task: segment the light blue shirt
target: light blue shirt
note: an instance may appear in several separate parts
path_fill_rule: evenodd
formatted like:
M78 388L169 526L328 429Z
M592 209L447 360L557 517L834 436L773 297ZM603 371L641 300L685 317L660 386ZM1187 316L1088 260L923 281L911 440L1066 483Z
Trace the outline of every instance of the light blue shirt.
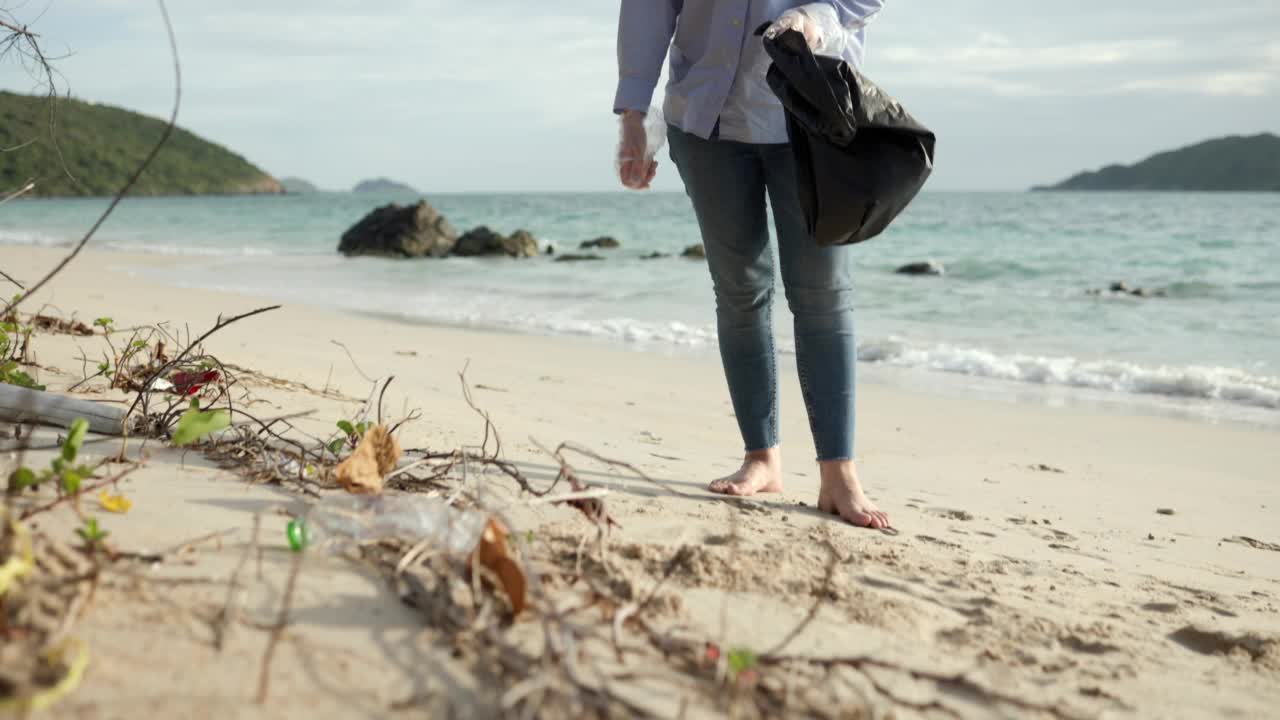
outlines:
M839 54L856 67L861 67L865 42L864 27L883 6L885 0L828 0L824 2L798 2L794 0L621 0L618 40L619 81L613 110L649 110L664 60L669 55L669 75L663 111L666 121L693 135L708 139L719 122L719 138L750 143L786 143L787 137L784 110L765 80L770 61L754 30L796 7L815 18L825 14L828 23L839 23L844 33Z

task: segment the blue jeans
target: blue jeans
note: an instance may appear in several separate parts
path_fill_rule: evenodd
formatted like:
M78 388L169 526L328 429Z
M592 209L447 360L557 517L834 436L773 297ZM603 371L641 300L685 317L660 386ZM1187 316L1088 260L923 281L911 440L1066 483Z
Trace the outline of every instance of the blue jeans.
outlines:
M820 248L808 234L797 196L793 155L788 145L759 145L720 140L704 140L671 126L669 133L671 158L679 170L698 219L715 292L719 347L735 413L747 452L775 447L779 443L777 373L771 314L775 283L774 255L770 240L766 202L772 208L784 291L794 318L794 332L799 380L819 461L853 459L855 404L855 348L851 247Z

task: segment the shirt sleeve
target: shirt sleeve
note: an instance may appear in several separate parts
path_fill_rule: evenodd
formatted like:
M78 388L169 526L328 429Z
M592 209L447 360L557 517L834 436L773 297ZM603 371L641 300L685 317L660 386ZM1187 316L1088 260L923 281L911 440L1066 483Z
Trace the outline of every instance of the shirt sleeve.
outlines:
M619 79L614 104L614 113L626 110L648 111L675 29L677 20L683 5L683 0L621 0L617 45Z

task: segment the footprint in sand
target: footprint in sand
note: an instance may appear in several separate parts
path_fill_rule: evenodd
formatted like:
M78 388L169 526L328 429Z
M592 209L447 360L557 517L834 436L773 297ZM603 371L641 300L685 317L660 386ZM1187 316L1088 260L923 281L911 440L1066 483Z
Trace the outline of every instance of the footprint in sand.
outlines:
M941 508L934 508L929 511L935 515L943 518L967 522L973 520L975 516L967 511L957 509Z
M918 535L917 538L922 541L938 545L951 549L961 549L961 545L927 535Z
M771 514L769 509L759 502L743 498L717 495L716 498L724 502L735 506L741 512L745 514L767 515Z
M1271 543L1244 536L1237 536L1230 538L1224 538L1222 542L1244 545L1256 549L1280 552L1280 544Z
M1243 652L1254 662L1263 661L1280 653L1280 638L1249 632L1239 635L1232 635L1225 632L1202 629L1189 624L1169 635L1169 639L1185 648L1204 655L1228 657Z
M1121 647L1104 642L1087 640L1075 634L1071 634L1059 637L1059 642L1068 649L1078 653L1094 655L1101 655L1119 651Z
M1042 463L1038 463L1027 466L1032 470L1039 472L1043 472L1057 474L1065 474L1065 470Z

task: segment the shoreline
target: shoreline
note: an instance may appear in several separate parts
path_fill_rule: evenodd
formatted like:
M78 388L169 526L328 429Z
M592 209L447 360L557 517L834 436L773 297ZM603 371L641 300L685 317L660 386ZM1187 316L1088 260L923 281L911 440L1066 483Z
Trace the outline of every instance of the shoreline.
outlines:
M1009 399L1051 407L1066 405L1184 419L1211 424L1236 424L1257 428L1280 428L1280 408L1187 394L1082 386L1066 382L1046 382L992 376L974 372L905 365L861 359L857 369L864 380L906 388L924 386L933 392L956 393L966 398ZM381 310L369 310L318 303L303 299L300 303L316 309L350 316L373 318L405 325L524 336L560 338L645 354L719 361L716 346L659 339L634 339L577 330L520 327L495 321L452 321ZM101 251L124 261L124 270L133 273L135 264L154 269L177 265L202 256L109 250ZM1130 361L1099 358L1080 362L1132 364L1151 372L1191 369L1141 365ZM794 371L794 352L780 348L778 358L782 365ZM176 284L183 287L214 289L204 284ZM277 301L288 302L284 295L272 295ZM1221 368L1196 368L1214 372ZM313 257L302 254L290 257Z
M979 399L1008 401L1050 407L1079 407L1123 414L1132 413L1156 417L1170 417L1211 425L1222 424L1264 429L1280 429L1280 410L1262 405L1184 394L1081 386L1066 382L1046 382L998 377L972 372L929 367L898 365L891 362L859 360L858 370L862 381L906 389L927 388L927 392ZM572 330L528 329L494 321L458 322L378 310L365 310L302 300L297 304L354 318L368 318L403 325L515 336L556 338L635 353L717 361L718 355L714 345L700 345L656 339L632 339ZM222 258L217 255L139 252L134 250L85 250L90 253L114 260L103 265L170 287L226 292L205 284L156 279L155 274L205 257ZM50 262L66 250L62 247L23 245L18 247L47 255ZM794 354L784 349L777 354L785 372L794 372ZM266 296L278 302L295 303L282 294ZM1137 366L1154 372L1168 370L1169 366ZM1098 359L1092 362L1130 362ZM287 257L269 254L264 257ZM288 257L311 257L303 254Z

